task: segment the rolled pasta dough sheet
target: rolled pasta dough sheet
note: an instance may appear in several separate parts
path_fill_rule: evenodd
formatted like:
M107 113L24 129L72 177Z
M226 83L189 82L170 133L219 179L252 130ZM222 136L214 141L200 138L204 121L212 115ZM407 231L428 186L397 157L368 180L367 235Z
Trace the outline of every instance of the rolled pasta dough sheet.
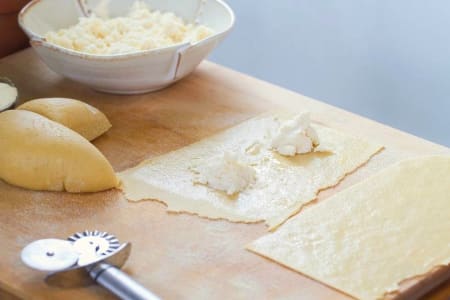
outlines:
M398 291L400 281L427 273L437 266L444 266L450 263L450 156L435 156L403 161L386 169L360 183L355 185L308 209L284 224L274 233L269 234L255 241L248 246L249 250L271 259L360 299L380 299L388 293Z
M320 142L317 152L286 157L277 154L266 147L270 139L271 133L283 117L279 115L264 115L246 121L232 128L188 146L158 157L144 161L137 166L119 173L122 184L121 188L128 199L134 201L153 199L166 203L170 212L187 212L213 219L225 219L236 222L255 222L264 221L273 229L301 209L303 205L315 199L319 190L336 185L347 173L351 172L363 164L383 147L317 124L313 125L317 132ZM254 167L256 174L256 181L238 194L230 196L200 184L193 184L195 174L192 170L206 158L228 152L237 153L242 161Z

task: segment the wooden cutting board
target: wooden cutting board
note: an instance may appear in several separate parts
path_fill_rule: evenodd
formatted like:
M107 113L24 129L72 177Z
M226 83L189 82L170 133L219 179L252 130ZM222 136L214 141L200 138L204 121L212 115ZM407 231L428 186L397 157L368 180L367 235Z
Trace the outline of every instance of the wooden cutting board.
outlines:
M169 214L162 203L148 201L129 203L118 190L89 194L75 194L28 191L0 182L0 286L6 298L7 293L28 299L110 299L115 297L98 286L70 289L63 289L45 284L43 273L31 270L21 263L19 255L22 248L31 241L47 237L64 238L77 231L88 229L97 229L114 233L119 239L133 243L133 252L124 270L165 299L351 299L345 295L298 273L244 250L245 245L266 233L264 224L235 224L225 221L212 221L186 214ZM387 148L377 155L367 164L347 177L335 188L323 191L319 196L321 200L395 162L410 157L429 154L450 153L449 149L407 134L342 110L205 61L191 76L164 90L144 95L122 96L99 93L53 73L29 49L0 60L0 76L7 76L16 83L20 94L20 102L39 97L68 97L80 99L102 110L112 122L113 129L93 142L110 161L117 172L131 167L143 160L184 146L270 109L283 108L311 111L314 120L334 128L384 144ZM441 282L448 274L447 269L403 283L401 296L415 296ZM428 295L427 299L448 299L450 295L450 284L445 285Z

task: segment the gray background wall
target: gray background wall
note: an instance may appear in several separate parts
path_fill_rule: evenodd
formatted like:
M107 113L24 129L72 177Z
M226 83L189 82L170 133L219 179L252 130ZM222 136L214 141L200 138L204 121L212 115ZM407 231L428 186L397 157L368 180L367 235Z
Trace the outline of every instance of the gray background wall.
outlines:
M317 99L365 116L444 145L450 146L450 2L445 0L250 0L227 0L237 16L236 28L210 58L214 61Z

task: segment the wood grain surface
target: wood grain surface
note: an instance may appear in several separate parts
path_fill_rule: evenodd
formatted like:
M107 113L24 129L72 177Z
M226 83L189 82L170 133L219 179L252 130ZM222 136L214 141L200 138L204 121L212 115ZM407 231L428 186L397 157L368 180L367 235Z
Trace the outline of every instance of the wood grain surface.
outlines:
M238 224L225 221L213 221L186 214L168 214L163 204L151 201L129 203L118 190L87 194L75 194L28 191L0 182L0 287L5 295L10 294L26 299L114 299L111 294L98 286L64 289L46 284L44 274L25 267L20 260L20 251L25 245L34 240L47 237L64 238L77 231L88 229L97 229L114 233L119 239L134 244L131 256L124 270L165 299L347 299L351 298L318 282L245 250L245 245L266 233L267 229L263 224ZM392 163L411 157L430 154L450 153L449 149L350 113L211 63L205 62L189 77L166 89L155 93L132 96L121 96L99 93L59 76L51 71L29 49L0 60L0 76L10 77L19 88L20 102L43 97L67 97L80 99L102 110L113 124L112 129L93 142L110 161L117 172L131 167L143 160L181 147L268 110L283 108L302 111L311 110L313 120L354 135L364 137L383 144L386 148L368 163L347 177L336 187L320 192L319 201L367 177ZM412 279L402 285L401 297L417 296L442 281L448 275L447 268L441 268L439 272ZM450 298L450 291L448 281L424 298L434 300Z

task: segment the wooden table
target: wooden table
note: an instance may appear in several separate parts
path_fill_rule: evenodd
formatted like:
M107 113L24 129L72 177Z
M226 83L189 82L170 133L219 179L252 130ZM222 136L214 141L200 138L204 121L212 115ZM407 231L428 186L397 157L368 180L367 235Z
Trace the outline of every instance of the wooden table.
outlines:
M79 230L94 229L108 231L117 235L120 240L133 242L133 252L124 270L165 299L349 299L349 297L291 270L244 250L246 244L265 234L267 229L263 224L236 224L224 221L212 221L186 214L167 214L163 204L150 201L130 203L116 190L90 194L72 194L28 191L0 182L0 271L0 287L5 292L22 298L45 299L108 299L114 297L98 286L69 289L63 289L45 284L44 274L29 269L21 263L19 255L22 248L33 240L47 237L64 238ZM334 128L384 144L386 149L361 168L344 179L337 187L319 193L321 200L395 162L410 157L429 154L450 153L449 149L331 106L205 61L191 76L164 90L144 95L124 96L102 94L63 78L49 70L29 48L28 49L0 60L0 76L10 77L19 88L20 102L39 97L68 97L80 99L102 110L112 122L113 128L93 143L105 154L117 172L132 166L145 159L181 147L268 110L280 107L311 111L314 120ZM450 284L448 283L427 296L428 299L448 299L450 295ZM437 283L435 279L429 281L425 286L429 287ZM411 291L405 284L404 291Z

